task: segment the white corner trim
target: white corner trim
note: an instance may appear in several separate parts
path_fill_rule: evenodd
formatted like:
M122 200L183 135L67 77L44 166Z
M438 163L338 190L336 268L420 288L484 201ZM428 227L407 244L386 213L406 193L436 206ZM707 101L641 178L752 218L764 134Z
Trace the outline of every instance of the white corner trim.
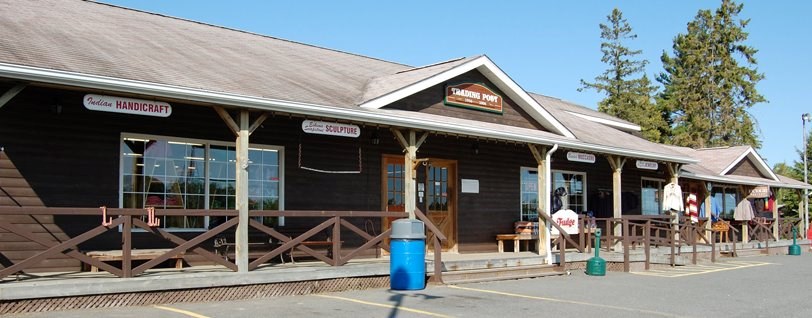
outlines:
M375 98L359 106L367 109L378 109L465 73L472 70L477 69L495 85L544 127L567 138L575 138L574 134L548 112L534 99L485 55L479 57L415 83L381 96Z
M572 115L598 123L606 125L623 130L630 131L641 131L641 127L637 125L629 124L610 120L594 116L579 113L571 111L565 111Z
M744 152L739 156L728 166L719 174L726 175L737 165L743 160L748 157L752 160L756 161L756 165L759 171L769 176L774 181L780 182L780 179L775 174L772 170L761 157L752 147L748 147L748 150Z

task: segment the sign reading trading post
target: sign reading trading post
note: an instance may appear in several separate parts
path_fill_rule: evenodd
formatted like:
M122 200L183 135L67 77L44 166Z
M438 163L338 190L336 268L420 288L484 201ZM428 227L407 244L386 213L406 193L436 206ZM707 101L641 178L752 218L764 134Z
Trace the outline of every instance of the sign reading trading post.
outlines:
M474 83L462 83L454 85L447 85L445 91L445 99L444 101L446 105L469 108L488 112L503 113L503 98L482 84Z

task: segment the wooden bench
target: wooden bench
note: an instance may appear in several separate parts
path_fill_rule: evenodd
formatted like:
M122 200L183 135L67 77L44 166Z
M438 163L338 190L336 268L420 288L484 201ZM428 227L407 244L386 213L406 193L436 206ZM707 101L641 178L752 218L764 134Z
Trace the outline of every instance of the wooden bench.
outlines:
M503 253L504 251L504 241L508 240L513 241L513 245L514 247L513 252L517 254L520 250L520 241L522 241L525 246L525 250L529 250L529 241L536 241L536 247L538 250L538 244L539 236L530 234L497 234L496 238L498 246L498 252Z
M106 251L88 251L84 253L91 258L104 262L109 261L122 261L123 257L123 250L108 250ZM170 251L170 249L133 249L131 252L131 260L149 260L154 259ZM169 260L174 260L176 269L183 269L183 258L185 253L182 252L170 257ZM95 266L90 266L90 272L98 272L98 268Z
M230 253L230 248L237 243L229 242L224 238L218 238L214 240L215 253L224 256L226 260L229 260L229 256L234 253ZM310 247L327 247L327 257L332 257L332 250L333 242L328 240L323 241L302 241L299 245ZM284 244L283 242L269 240L266 242L249 242L249 251L251 250L250 246L254 246L258 247L265 246L276 246ZM285 261L284 257L286 253L289 258L290 258L291 262L296 263L293 254L295 247L284 253L279 255L281 261L284 265ZM224 247L224 251L220 250Z

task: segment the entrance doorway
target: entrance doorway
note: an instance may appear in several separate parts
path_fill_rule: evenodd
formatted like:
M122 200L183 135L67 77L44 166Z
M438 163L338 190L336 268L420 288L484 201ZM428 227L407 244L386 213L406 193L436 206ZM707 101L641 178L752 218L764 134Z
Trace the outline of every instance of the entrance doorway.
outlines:
M417 198L416 207L422 210L433 224L447 237L447 241L442 245L442 252L457 252L457 184L456 180L457 162L453 160L435 159L429 159L425 165L418 165L416 179L416 190ZM391 155L384 155L382 162L382 199L385 211L405 211L405 170L403 156ZM429 250L433 250L433 244L429 244L433 238L433 234L427 230L427 245ZM393 219L386 218L383 223L383 230L390 228Z

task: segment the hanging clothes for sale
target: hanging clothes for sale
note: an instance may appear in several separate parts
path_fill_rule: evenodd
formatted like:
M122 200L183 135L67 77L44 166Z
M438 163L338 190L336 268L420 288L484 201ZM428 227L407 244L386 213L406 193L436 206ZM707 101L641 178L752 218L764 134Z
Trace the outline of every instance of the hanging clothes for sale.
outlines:
M711 211L710 209L711 214L710 216L712 221L718 221L722 211L721 198L716 196L711 196ZM706 209L705 206L705 202L700 203L700 217L706 217L705 213Z
M736 207L734 214L734 219L740 221L747 221L752 220L755 215L752 204L749 200L745 198L740 201Z
M682 193L681 188L678 184L672 183L668 183L664 188L663 192L662 207L663 211L667 212L676 211L683 211L684 207L682 197Z
M686 199L685 210L686 215L689 216L692 223L698 223L699 213L697 205L697 197L694 193L689 193Z

